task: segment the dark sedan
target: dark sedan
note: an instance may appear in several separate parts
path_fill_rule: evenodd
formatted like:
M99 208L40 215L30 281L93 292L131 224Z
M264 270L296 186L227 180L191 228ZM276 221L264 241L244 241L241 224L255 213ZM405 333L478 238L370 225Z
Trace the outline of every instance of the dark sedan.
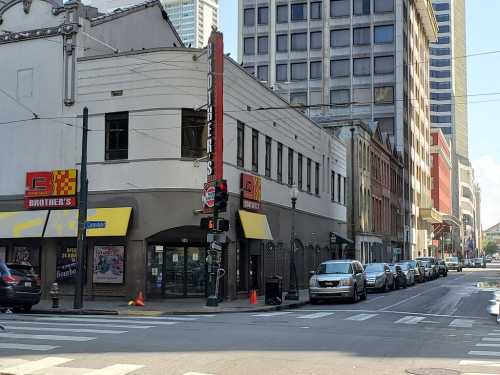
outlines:
M28 265L12 264L7 264L0 261L0 308L13 308L15 312L23 310L27 312L31 310L32 306L39 303L41 296L41 290L40 281L38 277L35 273L32 266Z

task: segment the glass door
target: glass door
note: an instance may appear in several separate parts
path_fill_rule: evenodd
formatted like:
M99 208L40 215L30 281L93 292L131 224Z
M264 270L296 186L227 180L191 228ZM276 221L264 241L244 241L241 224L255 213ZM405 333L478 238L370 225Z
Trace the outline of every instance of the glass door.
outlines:
M205 259L206 257L204 248L190 247L186 249L186 288L186 296L197 296L202 297L206 295L206 277L207 273Z
M165 257L165 275L162 295L168 297L182 297L186 295L186 280L185 263L186 259L184 247L180 247L176 248L166 248Z

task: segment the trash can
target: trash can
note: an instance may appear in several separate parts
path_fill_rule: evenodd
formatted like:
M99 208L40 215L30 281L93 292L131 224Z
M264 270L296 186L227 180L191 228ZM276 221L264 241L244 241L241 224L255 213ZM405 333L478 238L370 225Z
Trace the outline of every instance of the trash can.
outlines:
M265 304L270 305L280 305L282 302L283 289L282 286L282 278L278 275L274 275L267 278L265 286Z

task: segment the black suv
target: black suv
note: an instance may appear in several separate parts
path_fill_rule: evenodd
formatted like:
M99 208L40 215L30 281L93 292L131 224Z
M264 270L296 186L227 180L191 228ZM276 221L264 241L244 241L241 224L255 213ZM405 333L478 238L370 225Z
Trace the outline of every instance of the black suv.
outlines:
M27 312L31 310L32 306L39 303L41 296L41 284L39 279L31 265L9 264L0 261L0 308L13 308L15 312L23 310Z

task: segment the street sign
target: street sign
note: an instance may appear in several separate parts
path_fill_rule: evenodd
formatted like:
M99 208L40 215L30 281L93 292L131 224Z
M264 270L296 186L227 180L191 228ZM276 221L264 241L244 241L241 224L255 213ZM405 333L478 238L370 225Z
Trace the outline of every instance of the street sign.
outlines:
M106 222L104 221L87 221L85 225L85 228L88 229L104 229L106 226Z
M216 242L221 244L225 244L227 241L227 236L225 232L221 232L219 233L208 233L207 236L207 242L210 243Z
M211 248L215 250L222 251L222 246L216 242L212 242L211 244Z
M337 242L337 238L335 233L331 232L330 233L330 244L332 244L332 245L336 243Z
M202 202L205 210L206 209L210 209L214 207L215 203L215 194L216 190L215 186L211 183L206 183L203 190L202 197Z

